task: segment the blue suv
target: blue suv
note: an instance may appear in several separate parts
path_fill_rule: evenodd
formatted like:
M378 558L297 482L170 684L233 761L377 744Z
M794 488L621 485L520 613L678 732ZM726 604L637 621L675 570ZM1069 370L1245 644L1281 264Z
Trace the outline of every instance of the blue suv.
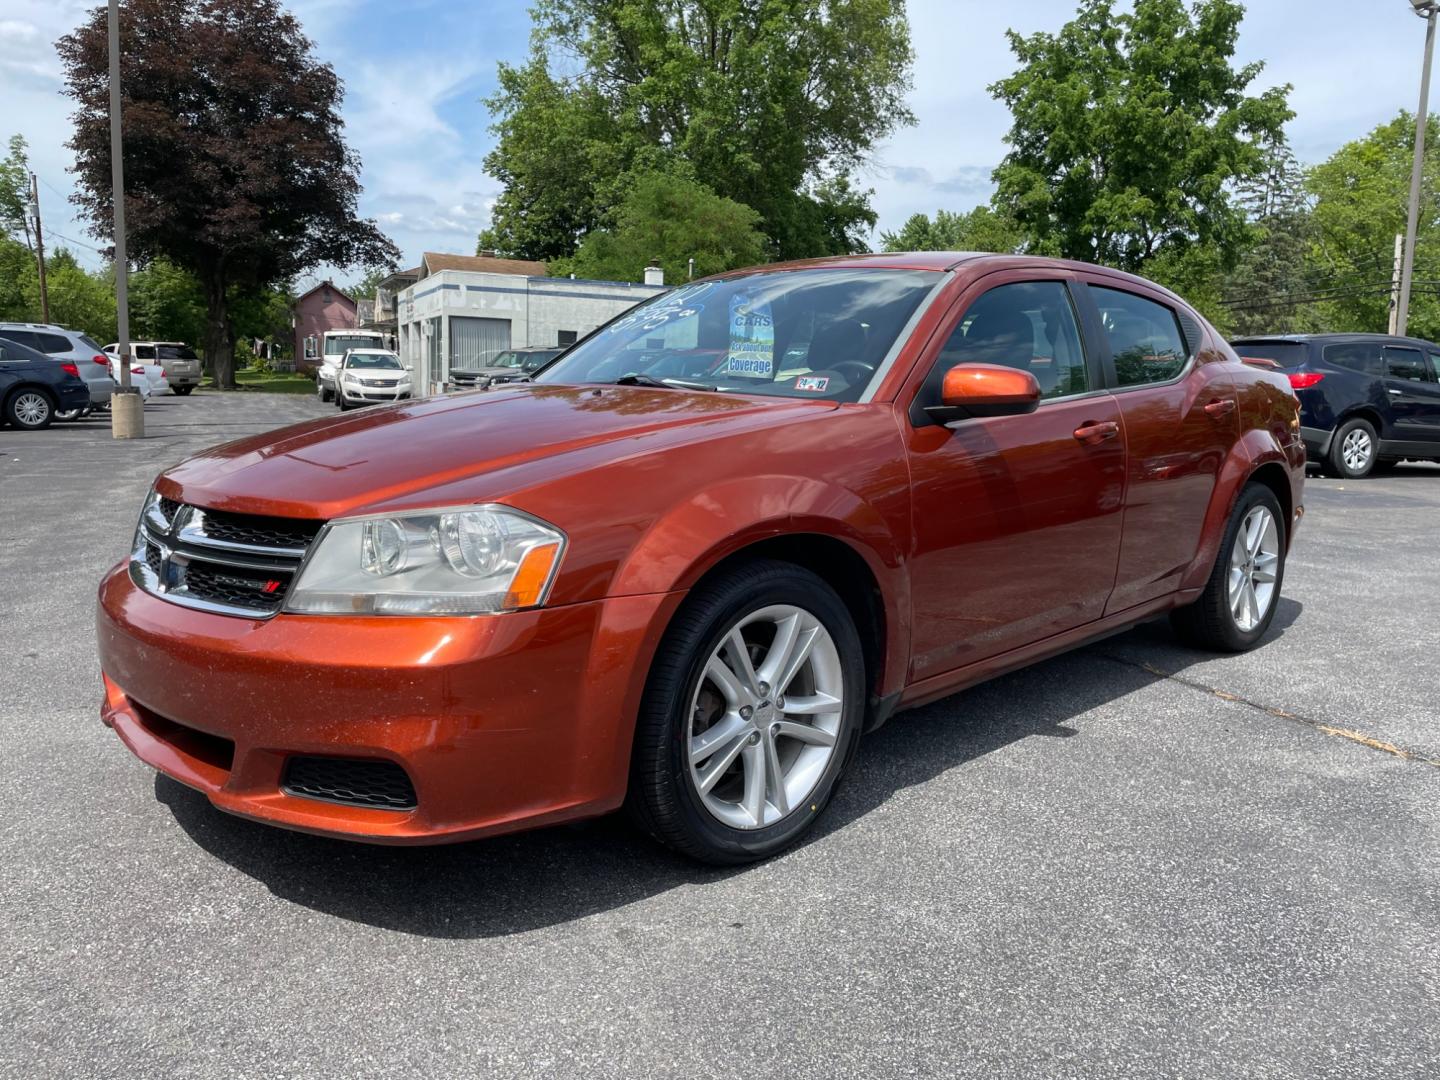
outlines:
M1239 355L1275 361L1288 377L1301 403L1302 436L1311 459L1332 475L1356 479L1403 459L1440 461L1440 345L1417 339L1371 334L1317 334L1239 338L1230 342Z

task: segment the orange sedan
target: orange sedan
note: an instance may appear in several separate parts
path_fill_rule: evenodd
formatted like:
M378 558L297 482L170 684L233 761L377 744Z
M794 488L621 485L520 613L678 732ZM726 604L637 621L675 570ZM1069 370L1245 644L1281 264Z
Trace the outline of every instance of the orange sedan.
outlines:
M753 269L688 284L639 306L585 338L525 384L375 408L217 447L162 473L144 505L131 554L101 582L97 630L106 691L101 717L144 762L205 793L218 808L275 825L373 842L443 843L628 808L657 839L701 860L738 864L793 844L825 809L866 731L895 713L1169 611L1179 633L1202 647L1240 651L1260 642L1275 612L1291 538L1301 516L1305 454L1294 395L1283 376L1245 364L1183 300L1143 279L1092 266L1022 257L928 253L843 258Z

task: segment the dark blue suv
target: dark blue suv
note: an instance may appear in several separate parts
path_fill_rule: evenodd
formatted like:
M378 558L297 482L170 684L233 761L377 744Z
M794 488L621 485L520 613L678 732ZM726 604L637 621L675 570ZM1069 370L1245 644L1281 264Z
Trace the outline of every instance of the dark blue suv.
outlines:
M1302 435L1311 460L1336 477L1358 478L1403 459L1440 461L1440 346L1423 340L1372 334L1318 334L1239 338L1230 343L1241 356L1272 360L1284 370L1301 403Z

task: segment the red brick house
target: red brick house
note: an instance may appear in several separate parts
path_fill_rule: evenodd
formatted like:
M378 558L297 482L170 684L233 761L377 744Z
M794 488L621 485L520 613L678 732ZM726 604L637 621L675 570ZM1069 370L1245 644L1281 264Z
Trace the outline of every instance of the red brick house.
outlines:
M310 373L320 364L320 337L327 330L355 328L359 325L356 301L331 282L325 281L298 297L293 308L294 348L296 371Z

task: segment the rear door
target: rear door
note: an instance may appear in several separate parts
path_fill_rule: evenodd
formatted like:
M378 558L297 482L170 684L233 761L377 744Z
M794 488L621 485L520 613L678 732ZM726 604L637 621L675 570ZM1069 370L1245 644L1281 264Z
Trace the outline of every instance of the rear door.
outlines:
M912 681L923 680L1099 619L1112 588L1120 539L1125 452L1117 403L1103 388L1100 367L1082 335L1067 271L1006 271L981 278L955 303L906 388L912 402L904 423L913 496L913 546L910 563L912 603ZM1044 399L1034 414L965 420L950 428L930 422L922 407L937 403L945 371L964 363L998 364L1030 370L1040 384Z
M1202 339L1200 325L1162 292L1134 283L1087 275L1086 293L1100 327L1107 380L1121 412L1128 452L1123 534L1114 589L1105 613L1118 612L1175 591L1196 554L1220 467L1240 434L1235 385L1225 365L1196 355Z
M1384 384L1394 426L1394 440L1407 445L1440 443L1440 388L1433 363L1418 347L1386 345L1384 349Z

